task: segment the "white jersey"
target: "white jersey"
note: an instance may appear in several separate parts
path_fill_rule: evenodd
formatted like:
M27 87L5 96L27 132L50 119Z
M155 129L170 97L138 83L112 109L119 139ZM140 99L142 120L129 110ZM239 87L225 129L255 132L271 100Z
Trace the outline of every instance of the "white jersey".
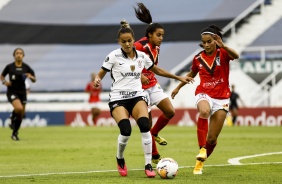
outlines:
M134 59L129 58L126 53L121 50L123 49L116 49L109 54L106 58L102 66L104 70L111 72L111 76L113 81L111 88L110 97L110 102L138 97L139 96L145 96L144 91L142 88L141 79L141 73L144 67L148 70L155 64L151 60L145 53L138 51L134 49L136 55Z

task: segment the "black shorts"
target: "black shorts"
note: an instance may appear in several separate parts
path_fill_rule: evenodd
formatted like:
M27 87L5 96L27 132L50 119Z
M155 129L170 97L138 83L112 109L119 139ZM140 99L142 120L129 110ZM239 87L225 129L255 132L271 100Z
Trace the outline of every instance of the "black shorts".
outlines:
M20 100L22 104L26 104L27 100L27 94L25 93L19 93L8 91L6 94L7 97L9 102L11 103L14 101L12 100L18 99Z
M109 101L109 105L108 103L110 109L111 115L112 117L112 112L114 109L115 108L119 106L123 106L129 113L131 116L132 112L133 108L134 108L137 103L137 102L141 101L145 101L147 105L147 103L146 98L142 96L138 96L140 97L130 98L132 99L121 100L110 102Z

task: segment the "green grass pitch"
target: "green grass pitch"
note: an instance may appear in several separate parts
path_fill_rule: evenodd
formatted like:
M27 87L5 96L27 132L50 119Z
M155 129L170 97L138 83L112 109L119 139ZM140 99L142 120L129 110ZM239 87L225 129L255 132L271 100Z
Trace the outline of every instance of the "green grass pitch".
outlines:
M59 126L52 126L41 128L21 128L19 136L21 140L17 142L10 139L11 130L7 128L0 128L0 184L45 183L61 183L75 184L86 183L191 183L209 184L214 183L282 183L282 127L224 127L218 139L218 144L213 153L206 162L202 175L193 175L192 172L198 150L196 135L196 127L187 127L167 126L159 134L168 140L168 146L158 146L159 152L165 157L170 157L176 160L179 165L178 175L173 179L169 180L161 179L158 175L154 178L146 178L144 171L144 158L141 143L141 136L137 127L133 126L133 131L125 152L125 159L129 170L127 177L121 177L118 173L116 167L116 156L117 138L119 131L117 127L90 127L78 128ZM243 159L239 160L242 165L233 165L227 162L229 159L243 157Z

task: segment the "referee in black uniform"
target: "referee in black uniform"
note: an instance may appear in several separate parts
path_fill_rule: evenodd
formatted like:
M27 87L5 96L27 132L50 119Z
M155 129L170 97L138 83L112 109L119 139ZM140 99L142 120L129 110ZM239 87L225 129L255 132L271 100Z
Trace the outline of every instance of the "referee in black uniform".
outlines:
M7 86L7 93L6 93L8 100L12 105L14 109L11 116L11 122L10 127L13 131L11 136L12 140L19 141L18 132L20 128L24 113L25 113L25 107L27 100L27 96L25 83L25 79L28 78L33 82L36 82L36 79L35 74L33 70L30 66L23 62L24 55L25 57L24 50L21 48L16 48L13 53L13 54L15 61L7 65L6 66L3 71L1 75L1 80L3 85ZM4 79L8 73L9 77L9 80Z

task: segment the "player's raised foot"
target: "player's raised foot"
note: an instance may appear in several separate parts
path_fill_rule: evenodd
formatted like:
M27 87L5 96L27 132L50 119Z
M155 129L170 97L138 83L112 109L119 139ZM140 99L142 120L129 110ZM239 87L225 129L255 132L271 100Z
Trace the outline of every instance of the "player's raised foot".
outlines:
M127 169L124 158L120 159L117 158L117 168L120 175L124 177L127 176Z
M15 129L14 128L14 123L12 122L8 124L11 130Z
M158 155L152 155L152 161L154 164L158 164L158 163L163 157L161 155L157 154Z
M167 145L167 141L163 138L158 135L154 136L156 135L153 135L154 139L159 145L163 145L163 146Z
M199 153L196 157L197 160L201 160L203 163L207 158L207 153L206 148L203 147L201 148Z
M204 162L199 160L196 160L196 164L194 168L193 173L193 174L197 175L195 174L202 174L203 166L204 166Z
M156 176L156 174L153 169L151 164L147 164L145 167L145 175L146 173L147 177L152 178Z
M13 133L11 137L11 139L15 141L19 141L20 140L18 136L18 133Z

